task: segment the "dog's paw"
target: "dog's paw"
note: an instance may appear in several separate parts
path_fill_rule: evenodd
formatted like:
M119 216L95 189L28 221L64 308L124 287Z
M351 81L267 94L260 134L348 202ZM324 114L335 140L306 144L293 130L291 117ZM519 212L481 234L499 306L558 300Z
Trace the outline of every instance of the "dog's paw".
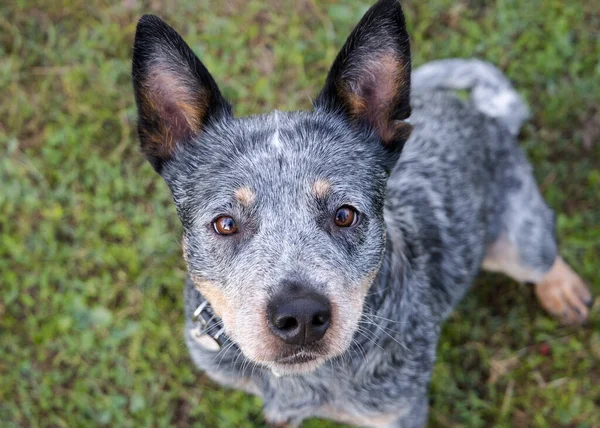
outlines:
M297 422L293 422L289 420L283 420L275 418L271 418L267 417L265 418L266 426L269 428L298 428L300 424Z
M584 282L561 257L557 257L556 261L551 269L544 277L541 282L535 285L535 292L542 306L548 312L559 319L562 323L567 325L582 324L587 321L589 314L589 310L592 305L593 301L591 294Z

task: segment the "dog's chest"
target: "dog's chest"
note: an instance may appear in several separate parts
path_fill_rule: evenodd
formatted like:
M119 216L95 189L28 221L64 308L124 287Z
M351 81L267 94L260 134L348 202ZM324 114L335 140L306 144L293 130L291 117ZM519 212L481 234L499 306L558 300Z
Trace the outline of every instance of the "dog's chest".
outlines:
M366 379L349 368L341 368L319 372L309 376L284 378L270 378L266 380L262 393L265 415L269 421L282 422L291 422L311 417L317 417L360 426L386 426L402 417L409 409L409 403L404 404L404 397L398 386L403 383L393 375L393 368L390 367L389 376L378 378L370 377Z
M357 375L361 367L329 367L307 376L276 377L270 371L261 368L244 366L242 359L227 355L219 362L219 357L215 358L215 352L191 345L190 349L195 362L210 377L218 383L262 397L265 416L270 423L279 424L294 423L310 417L318 417L355 425L385 426L402 417L411 406L402 404L405 400L401 389L402 381L399 377L399 369L391 366L384 370L379 370L378 377Z

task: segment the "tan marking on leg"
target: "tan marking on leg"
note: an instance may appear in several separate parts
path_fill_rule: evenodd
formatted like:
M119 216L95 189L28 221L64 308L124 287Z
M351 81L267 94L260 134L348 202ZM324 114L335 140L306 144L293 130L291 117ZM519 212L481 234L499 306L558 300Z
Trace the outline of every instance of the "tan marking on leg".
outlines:
M486 254L482 264L483 269L493 272L498 272L503 273L520 282L526 282L537 283L541 281L544 276L543 272L537 271L523 264L520 258L517 247L504 234L486 249Z
M551 269L545 273L533 269L523 264L517 248L506 236L502 236L488 248L482 266L485 270L504 273L516 280L522 282L531 282L535 284L535 291L539 301L544 309L561 320L565 324L577 324L585 322L588 318L591 301L591 294L582 280L561 257L557 257Z
M401 417L405 416L409 412L407 408L400 406L396 412L388 414L373 414L369 415L361 414L354 414L350 413L346 410L338 409L328 404L326 404L319 409L317 415L320 417L355 426L384 427L396 426L393 424Z
M244 186L239 188L234 192L234 196L238 202L242 205L247 207L253 204L255 200L256 196L252 190L248 186Z
M327 180L323 179L318 179L313 183L312 190L313 195L317 198L324 198L329 193L331 186L329 182Z
M592 297L590 292L583 281L561 257L557 257L554 264L551 269L535 287L536 294L542 306L551 314L559 318L562 323L567 324L579 324L585 322L589 315L589 307L592 301Z

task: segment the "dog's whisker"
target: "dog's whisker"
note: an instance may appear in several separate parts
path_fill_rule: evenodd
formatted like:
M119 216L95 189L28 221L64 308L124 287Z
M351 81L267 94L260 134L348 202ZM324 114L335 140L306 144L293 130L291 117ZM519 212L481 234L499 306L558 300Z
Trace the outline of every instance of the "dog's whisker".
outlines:
M351 359L349 354L344 353L340 356L342 357L341 362L344 365L349 366L351 362Z
M257 363L253 361L252 364L252 369L250 374L250 378L253 378L254 376L254 372L257 367L259 367L258 363Z
M207 334L212 331L211 330L221 329L225 328L223 326L222 320L220 320L211 325L207 328L203 330L202 331L203 334Z
M363 356L365 361L368 361L367 352L364 347L360 342L355 339L353 339L356 344L356 346L361 352Z
M410 350L400 341L389 333L384 328L377 324L373 323L368 323L365 325L372 325L374 326L386 335L395 342L406 350L410 352ZM390 330L393 331L395 330Z
M381 331L389 335L389 331L390 332L398 334L402 334L402 332L400 331L389 328L386 328L370 320L362 320L358 322L366 326L373 326L380 330Z
M251 367L254 362L249 359L246 358L243 363L242 366L242 379L244 376L245 372L248 367Z
M407 324L407 322L405 321L400 321L392 320L388 318L383 317L375 314L369 313L370 314L365 313L364 316L368 317L372 317L384 320L385 321L396 324Z
M359 351L361 355L362 353L363 361L367 361L366 352L365 354L364 348L357 340L353 338L351 343L351 347L355 347L358 355Z
M217 370L219 369L222 362L229 349L228 347L227 349L220 350L219 352L221 355L219 360L217 364ZM219 354L217 354L213 360L214 361Z
M249 360L248 359L244 359L242 362L241 367L241 377L244 378L245 370Z
M226 354L235 344L232 340L231 342L219 350L218 352L213 359L212 362L220 355L221 355L220 359L217 366L217 370L220 366L221 362Z
M357 328L356 332L367 339L368 340L374 345L376 346L383 351L383 349L374 338L373 338L367 334L359 328Z
M238 351L233 363L234 366L237 366L237 361L238 363L239 358L243 356L243 353L238 348Z
M403 332L389 328L385 328L378 324L370 320L363 320L358 322L364 325L370 325L375 326L378 328L383 329L389 332L392 332L398 334L402 334Z
M368 297L380 294L392 287L390 286L386 286L388 287L385 287L371 291L365 294L365 297Z
M376 324L373 324L373 325L385 334L396 343L406 350L406 351L410 352L410 349L404 344L390 334L383 328L380 326Z

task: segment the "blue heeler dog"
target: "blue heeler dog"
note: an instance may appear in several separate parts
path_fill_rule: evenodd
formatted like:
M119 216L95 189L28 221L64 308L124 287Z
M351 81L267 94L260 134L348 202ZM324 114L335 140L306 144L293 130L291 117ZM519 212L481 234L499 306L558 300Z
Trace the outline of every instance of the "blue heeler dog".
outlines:
M338 54L311 112L277 112L249 118L236 118L211 75L180 36L156 16L144 16L138 24L133 57L133 75L142 152L170 187L183 228L183 252L190 276L185 289L186 339L194 362L215 381L261 396L267 421L295 426L307 417L322 417L357 425L415 427L426 424L427 391L442 323L470 286L480 269L502 272L519 281L533 283L542 306L568 324L586 321L591 296L583 282L559 256L554 235L553 215L539 194L530 165L515 140L527 108L503 75L489 64L474 60L450 60L428 63L411 74L409 40L401 7L395 0L381 0L367 12ZM464 101L452 93L455 89L470 90L470 100Z

